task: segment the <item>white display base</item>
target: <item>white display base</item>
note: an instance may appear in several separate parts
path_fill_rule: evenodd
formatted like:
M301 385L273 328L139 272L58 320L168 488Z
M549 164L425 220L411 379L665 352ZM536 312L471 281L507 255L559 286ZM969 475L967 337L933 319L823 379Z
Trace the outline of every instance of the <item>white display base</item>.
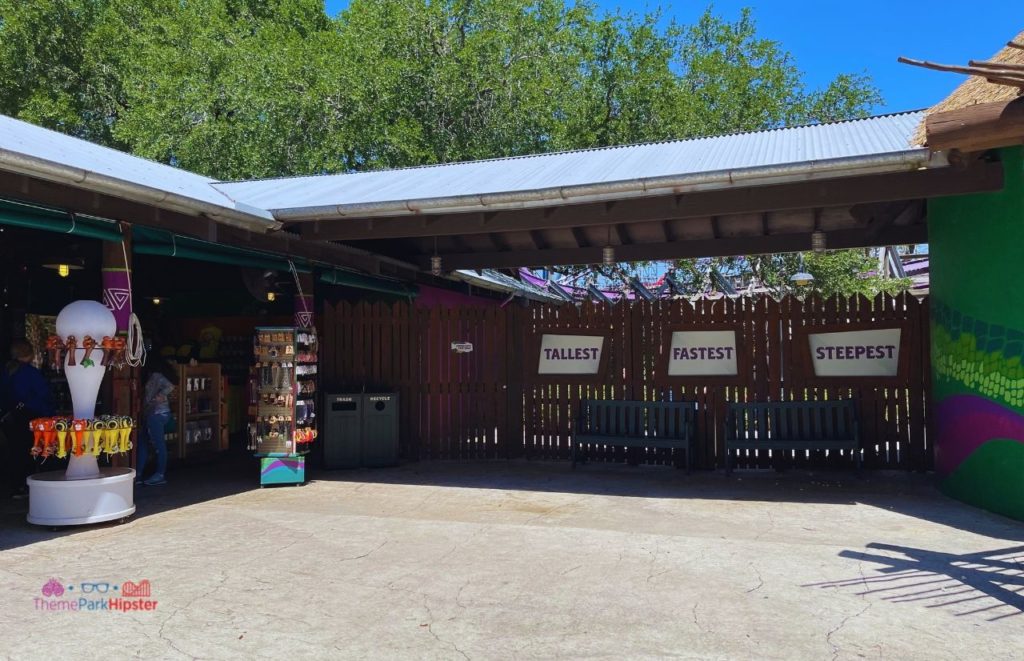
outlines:
M98 523L127 517L135 512L134 497L135 469L123 467L106 467L100 469L100 477L88 479L68 479L64 471L55 471L37 474L26 479L29 489L29 511L27 519L30 523L47 526L65 526Z

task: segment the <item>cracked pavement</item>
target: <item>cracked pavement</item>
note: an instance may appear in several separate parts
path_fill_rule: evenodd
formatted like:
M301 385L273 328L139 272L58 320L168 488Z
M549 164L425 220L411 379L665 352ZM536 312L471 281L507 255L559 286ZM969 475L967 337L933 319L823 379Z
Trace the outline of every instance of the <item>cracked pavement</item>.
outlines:
M454 659L653 657L733 659L901 659L1014 658L1024 646L1024 617L1010 595L1024 586L1024 524L973 509L938 495L927 477L892 473L864 478L787 473L692 474L663 468L589 465L573 472L563 463L424 463L386 470L321 473L302 488L255 489L256 471L216 465L178 470L167 488L145 488L137 495L138 513L129 523L52 531L25 524L23 503L0 504L0 658L118 658L217 659L395 658ZM155 612L46 612L35 609L33 600L51 576L63 582L151 580ZM920 584L942 578L948 590ZM921 568L898 570L914 560Z

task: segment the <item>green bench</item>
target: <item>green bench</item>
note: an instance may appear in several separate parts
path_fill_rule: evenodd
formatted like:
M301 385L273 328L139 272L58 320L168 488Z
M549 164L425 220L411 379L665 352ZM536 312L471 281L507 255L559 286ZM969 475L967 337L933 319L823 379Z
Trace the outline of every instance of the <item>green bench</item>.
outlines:
M586 461L590 445L602 445L618 447L664 448L683 451L685 455L685 466L688 472L691 466L692 446L695 428L696 402L662 402L619 400L588 400L581 401L572 446L572 464L574 469L578 462Z
M734 452L745 450L801 451L818 450L851 450L858 470L863 466L856 401L851 400L730 403L725 428L725 461L726 475L731 474Z

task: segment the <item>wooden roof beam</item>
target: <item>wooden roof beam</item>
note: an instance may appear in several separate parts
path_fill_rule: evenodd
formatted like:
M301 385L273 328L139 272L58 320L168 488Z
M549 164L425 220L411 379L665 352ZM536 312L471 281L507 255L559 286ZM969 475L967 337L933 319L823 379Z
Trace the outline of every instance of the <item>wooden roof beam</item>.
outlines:
M957 149L963 152L973 152L1024 143L1024 98L1019 97L1013 100L973 105L968 107L929 115L926 120L926 136L928 147L934 151Z
M849 206L862 203L904 200L1000 190L1003 184L1002 167L997 163L974 163L964 169L948 167L775 185L696 192L682 196L671 195L624 200L607 211L605 203L568 205L548 216L542 208L496 211L484 230L478 230L465 214L446 214L431 216L431 222L424 223L424 217L377 218L372 231L350 218L301 224L303 238L348 241L468 234L478 231L505 232L581 227L602 227L608 225L684 219L832 206Z
M809 232L764 236L721 239L694 240L621 246L616 247L616 258L620 261L670 260L674 259L796 252L810 249ZM580 264L601 264L601 247L515 251L496 253L468 253L443 255L445 267L453 270L460 269L535 267ZM923 225L893 225L882 228L872 240L868 240L864 229L835 230L828 233L829 248L834 249L903 244L926 243L928 229ZM429 255L418 258L424 269L429 266Z

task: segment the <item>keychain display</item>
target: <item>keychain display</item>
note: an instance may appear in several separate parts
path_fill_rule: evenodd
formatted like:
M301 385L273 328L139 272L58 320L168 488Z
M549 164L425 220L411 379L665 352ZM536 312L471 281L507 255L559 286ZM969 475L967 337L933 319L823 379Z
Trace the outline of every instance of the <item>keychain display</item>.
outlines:
M96 365L93 355L97 350L100 354L100 366L122 368L126 363L126 354L127 344L125 338L104 336L99 343L89 335L84 336L80 345L75 335L70 335L63 339L59 336L53 335L46 340L46 349L51 369L59 373L66 366L75 367L79 364L76 359L77 349L84 349L85 352L80 361L82 367L91 367Z
M310 444L317 438L315 401L318 345L315 332L299 328L257 328L254 346L256 362L252 370L250 403L251 421L248 426L248 449L261 457L299 456L306 453Z

